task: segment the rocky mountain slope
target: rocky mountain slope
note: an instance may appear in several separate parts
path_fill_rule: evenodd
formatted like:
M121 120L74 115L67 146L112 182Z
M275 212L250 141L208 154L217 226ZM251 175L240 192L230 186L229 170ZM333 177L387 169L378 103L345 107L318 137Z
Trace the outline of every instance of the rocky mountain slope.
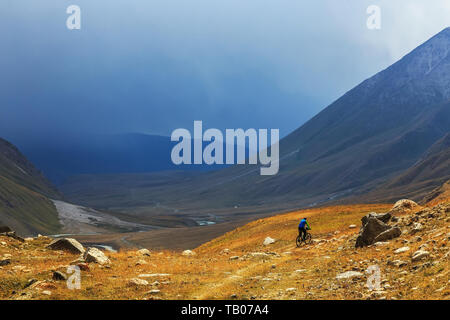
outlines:
M406 206L401 203L396 205L359 205L318 208L293 212L251 222L192 250L179 251L124 250L117 253L102 252L94 248L85 248L74 240L52 241L48 237L29 238L22 242L10 237L0 236L0 299L450 299L449 277L450 203L448 198L433 206ZM360 220L373 211L380 213L390 212L389 225L401 229L401 234L396 238L355 248ZM298 220L306 216L312 228L313 243L296 248L295 242ZM79 290L69 290L66 280L73 271L69 266L77 266L81 273Z
M59 230L60 226L55 206L48 198L57 199L61 197L57 190L48 182L41 172L34 167L21 153L15 146L0 138L0 225L7 225L21 234L32 234L40 233L55 232Z

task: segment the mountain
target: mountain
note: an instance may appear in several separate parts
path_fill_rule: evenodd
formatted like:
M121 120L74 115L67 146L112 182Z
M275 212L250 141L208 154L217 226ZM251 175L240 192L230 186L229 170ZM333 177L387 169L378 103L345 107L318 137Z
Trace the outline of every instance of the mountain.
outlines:
M372 191L362 197L365 202L374 201L393 201L401 197L408 198L419 201L426 197L427 199L431 196L428 194L437 188L441 190L444 182L450 179L450 133L448 133L429 148L418 162L397 176L385 183L379 186Z
M447 28L386 69L366 80L345 94L313 118L280 142L280 170L276 176L260 176L254 165L239 165L205 174L197 178L181 180L171 179L162 186L143 185L143 181L132 190L142 195L137 201L140 207L157 203L186 212L216 212L238 216L253 211L267 212L273 210L284 210L307 206L313 206L350 197L356 199L397 176L418 162L435 143L450 132L450 28ZM89 205L90 200L73 190L81 190L73 186L69 188L63 188L67 195ZM91 193L91 188L106 196L108 191L87 185L84 194ZM124 201L129 207L134 205L127 196ZM114 179L110 179L108 183L114 183Z
M42 233L55 232L59 230L60 226L56 209L52 202L48 199L59 199L61 195L32 163L28 161L16 147L7 141L0 138L0 224L7 225L18 232L22 234Z
M169 137L164 136L130 133L125 134L103 134L72 136L62 139L45 137L41 138L30 137L17 142L31 161L42 170L51 181L57 185L64 183L69 178L82 174L111 174L156 172L169 170L202 171L214 170L227 167L226 165L197 165L193 166L187 165L176 165L171 162L171 151L176 142L172 142Z

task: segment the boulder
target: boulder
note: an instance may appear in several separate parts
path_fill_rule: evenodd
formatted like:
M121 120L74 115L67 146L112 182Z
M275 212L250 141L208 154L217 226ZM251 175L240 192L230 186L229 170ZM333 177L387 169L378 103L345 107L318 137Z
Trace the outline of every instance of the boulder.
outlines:
M399 237L402 233L400 228L396 227L393 227L389 229L379 234L379 235L375 237L374 242L381 242L395 238Z
M392 208L392 211L400 211L411 210L418 206L419 205L415 202L411 200L407 199L403 199L398 201L397 201Z
M369 218L375 218L385 223L389 222L392 216L391 213L382 213L378 214L374 212L372 212L368 214L361 219L363 227L367 222L368 222Z
M108 258L103 252L96 248L90 246L84 254L84 259L87 263L91 263L91 262L100 264L101 265L109 264L111 262Z
M368 217L367 216L362 219L367 218L367 220L363 221L363 225L357 238L356 241L355 247L361 247L373 244L376 237L380 234L387 230L392 228L380 220L372 216Z
M267 246L268 245L275 243L275 239L273 239L270 237L266 237L263 243L263 245Z
M76 254L85 253L85 250L83 246L76 240L72 238L60 238L62 239L57 239L50 243L47 247L48 248L54 250L60 250L65 251Z

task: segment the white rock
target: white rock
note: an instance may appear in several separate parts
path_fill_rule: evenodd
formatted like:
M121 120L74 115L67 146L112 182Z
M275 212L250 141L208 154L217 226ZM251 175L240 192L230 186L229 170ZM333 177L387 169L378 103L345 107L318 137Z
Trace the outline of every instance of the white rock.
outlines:
M350 227L348 228L352 229L357 228L357 226L353 224L348 226Z
M145 280L137 278L133 278L129 280L128 285L129 286L147 286L149 283Z
M410 249L409 247L405 246L406 247L402 247L394 251L395 254L397 254L409 251Z
M275 243L275 239L273 239L270 237L266 237L263 243L263 245L267 246L268 245Z
M424 250L418 250L413 254L412 259L413 262L418 261L429 256L429 252Z
M111 262L105 254L97 248L91 247L92 248L88 248L83 257L86 262L89 263L93 262L102 265L108 264Z
M348 271L337 275L336 278L337 279L349 279L355 277L359 277L363 276L363 274L359 272L353 271Z
M192 256L196 254L196 253L190 250L184 250L182 253L183 256Z
M141 249L137 251L138 253L144 256L150 256L151 254L149 250L147 249Z

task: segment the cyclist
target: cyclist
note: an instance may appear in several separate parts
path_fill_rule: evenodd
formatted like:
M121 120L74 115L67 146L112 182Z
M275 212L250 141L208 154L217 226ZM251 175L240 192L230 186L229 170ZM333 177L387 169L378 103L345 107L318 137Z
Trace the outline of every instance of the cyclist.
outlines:
M299 231L299 235L300 235L303 241L304 241L306 236L307 230L311 230L311 229L307 221L307 218L303 218L300 222L298 227Z

